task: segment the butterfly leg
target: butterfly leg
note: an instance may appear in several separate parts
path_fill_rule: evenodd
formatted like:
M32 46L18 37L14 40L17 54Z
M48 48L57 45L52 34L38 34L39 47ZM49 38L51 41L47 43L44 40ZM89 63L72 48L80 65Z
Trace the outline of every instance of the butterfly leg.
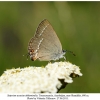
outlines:
M65 56L63 57L66 62L66 57Z

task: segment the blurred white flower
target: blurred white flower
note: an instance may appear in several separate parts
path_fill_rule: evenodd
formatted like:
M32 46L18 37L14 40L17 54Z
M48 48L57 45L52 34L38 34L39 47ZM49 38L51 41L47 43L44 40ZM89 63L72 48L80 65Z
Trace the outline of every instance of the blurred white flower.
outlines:
M56 93L61 89L65 87L68 83L72 83L73 81L72 79L73 77L82 76L82 72L81 74L79 67L70 63L71 62L57 62L53 63L48 63L44 68L42 67L35 67L31 66L24 68L10 69L5 71L0 78L0 93L44 93L42 92L47 93Z

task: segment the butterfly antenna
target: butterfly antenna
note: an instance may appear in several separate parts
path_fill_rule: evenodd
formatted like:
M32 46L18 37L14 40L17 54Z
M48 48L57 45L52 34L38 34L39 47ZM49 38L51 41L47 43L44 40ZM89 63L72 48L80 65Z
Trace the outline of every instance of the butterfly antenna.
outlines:
M76 56L72 51L66 50L67 51L71 53L75 56Z
M28 53L22 56L27 56L27 60L28 60L29 54Z

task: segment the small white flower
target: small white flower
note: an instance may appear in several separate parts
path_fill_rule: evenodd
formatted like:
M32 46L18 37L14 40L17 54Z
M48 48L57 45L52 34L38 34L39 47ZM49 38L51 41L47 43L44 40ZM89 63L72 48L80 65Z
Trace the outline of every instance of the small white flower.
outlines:
M33 66L24 68L11 69L4 71L4 72L0 78L0 93L9 93L7 92L12 93L43 93L41 92L50 93L57 93L59 89L62 89L63 85L70 83L74 82L73 81L72 78L78 76L82 76L82 72L81 74L79 67L70 63L71 62L57 62L53 63L48 63L44 68L42 67L31 67Z

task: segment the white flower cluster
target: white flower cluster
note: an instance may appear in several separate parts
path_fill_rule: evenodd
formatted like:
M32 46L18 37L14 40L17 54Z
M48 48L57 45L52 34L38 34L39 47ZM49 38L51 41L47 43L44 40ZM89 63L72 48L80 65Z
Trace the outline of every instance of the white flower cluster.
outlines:
M21 68L6 70L2 75L0 78L0 93L54 93L58 92L59 88L60 90L62 86L66 83L66 84L71 83L73 82L72 77L81 76L82 76L82 75L78 66L72 64L68 62L56 62L54 63L47 63L49 64L45 66L47 67L42 68L44 67L34 67L30 66L32 67ZM62 79L63 81L63 82L61 81Z

